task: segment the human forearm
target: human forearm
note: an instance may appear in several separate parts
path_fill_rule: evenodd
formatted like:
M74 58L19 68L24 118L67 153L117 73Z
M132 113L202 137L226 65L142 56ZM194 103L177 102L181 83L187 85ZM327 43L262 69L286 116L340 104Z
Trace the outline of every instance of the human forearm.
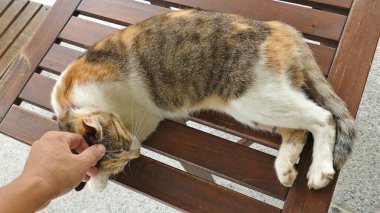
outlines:
M5 186L0 189L0 212L34 212L47 204L55 197L53 193L49 189L49 184L40 178L31 176L31 177L22 175L16 179L9 184Z

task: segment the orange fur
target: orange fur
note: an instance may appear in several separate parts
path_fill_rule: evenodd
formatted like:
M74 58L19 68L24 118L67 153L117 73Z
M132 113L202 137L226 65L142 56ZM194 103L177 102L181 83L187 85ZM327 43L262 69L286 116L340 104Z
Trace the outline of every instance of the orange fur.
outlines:
M70 96L72 90L75 85L81 85L90 82L110 82L122 80L119 72L114 65L105 62L100 64L91 64L86 62L84 56L75 62L66 70L65 74L56 89L56 99L62 109L72 106L72 102Z
M262 56L266 58L267 62L266 64L272 71L277 72L284 72L288 70L292 61L290 53L295 51L297 45L295 38L296 34L297 34L295 30L284 24L280 22L272 21L274 22L266 22L271 27L272 33L265 41L262 45L260 49L261 49Z

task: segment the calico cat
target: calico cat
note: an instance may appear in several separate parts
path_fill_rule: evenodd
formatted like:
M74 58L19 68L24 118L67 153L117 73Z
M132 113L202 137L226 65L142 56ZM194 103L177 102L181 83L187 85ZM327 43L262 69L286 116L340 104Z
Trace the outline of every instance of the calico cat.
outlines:
M155 130L160 121L166 118L181 118L202 109L219 111L229 114L238 121L250 127L272 131L281 134L283 140L274 166L279 180L284 186L291 187L297 174L294 166L306 142L307 130L314 136L313 160L308 173L308 186L315 189L324 188L332 179L336 170L342 167L351 151L351 147L355 139L354 121L343 102L334 92L322 74L300 32L288 25L277 21L263 22L245 19L240 16L194 10L183 10L156 16L122 30L116 32L93 45L64 71L55 85L52 95L52 105L57 116L60 130L79 133L90 143L103 143L107 149L106 155L98 163L99 175L91 179L89 183L91 190L100 191L106 187L109 175L120 172L130 159L139 157L141 142Z

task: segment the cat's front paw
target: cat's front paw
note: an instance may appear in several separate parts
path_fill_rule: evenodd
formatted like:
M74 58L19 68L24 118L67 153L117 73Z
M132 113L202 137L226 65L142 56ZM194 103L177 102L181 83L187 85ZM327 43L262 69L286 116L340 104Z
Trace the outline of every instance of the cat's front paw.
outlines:
M279 181L280 181L280 183L286 187L291 187L293 184L296 178L298 173L290 162L286 164L282 163L281 163L278 161L276 161L275 166L276 173Z
M332 164L328 163L313 163L310 167L307 175L308 179L308 187L311 189L319 189L324 187L328 185L334 177L335 171L333 168Z
M99 175L95 176L90 178L92 179L89 180L87 185L91 192L102 192L106 187L108 183L108 180L109 176L107 175Z

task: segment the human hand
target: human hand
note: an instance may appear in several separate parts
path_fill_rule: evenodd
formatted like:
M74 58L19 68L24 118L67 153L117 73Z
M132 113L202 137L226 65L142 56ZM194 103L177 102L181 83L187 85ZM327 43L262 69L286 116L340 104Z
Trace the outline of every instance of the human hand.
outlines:
M80 135L66 132L55 132L51 131L44 134L38 141L34 142L28 158L21 176L31 178L35 178L40 179L45 182L51 197L54 198L66 193L79 184L82 179L88 180L90 176L96 175L96 170L94 166L98 160L102 158L106 151L104 145L100 144L94 145L90 147ZM78 154L74 154L70 151L75 150Z

